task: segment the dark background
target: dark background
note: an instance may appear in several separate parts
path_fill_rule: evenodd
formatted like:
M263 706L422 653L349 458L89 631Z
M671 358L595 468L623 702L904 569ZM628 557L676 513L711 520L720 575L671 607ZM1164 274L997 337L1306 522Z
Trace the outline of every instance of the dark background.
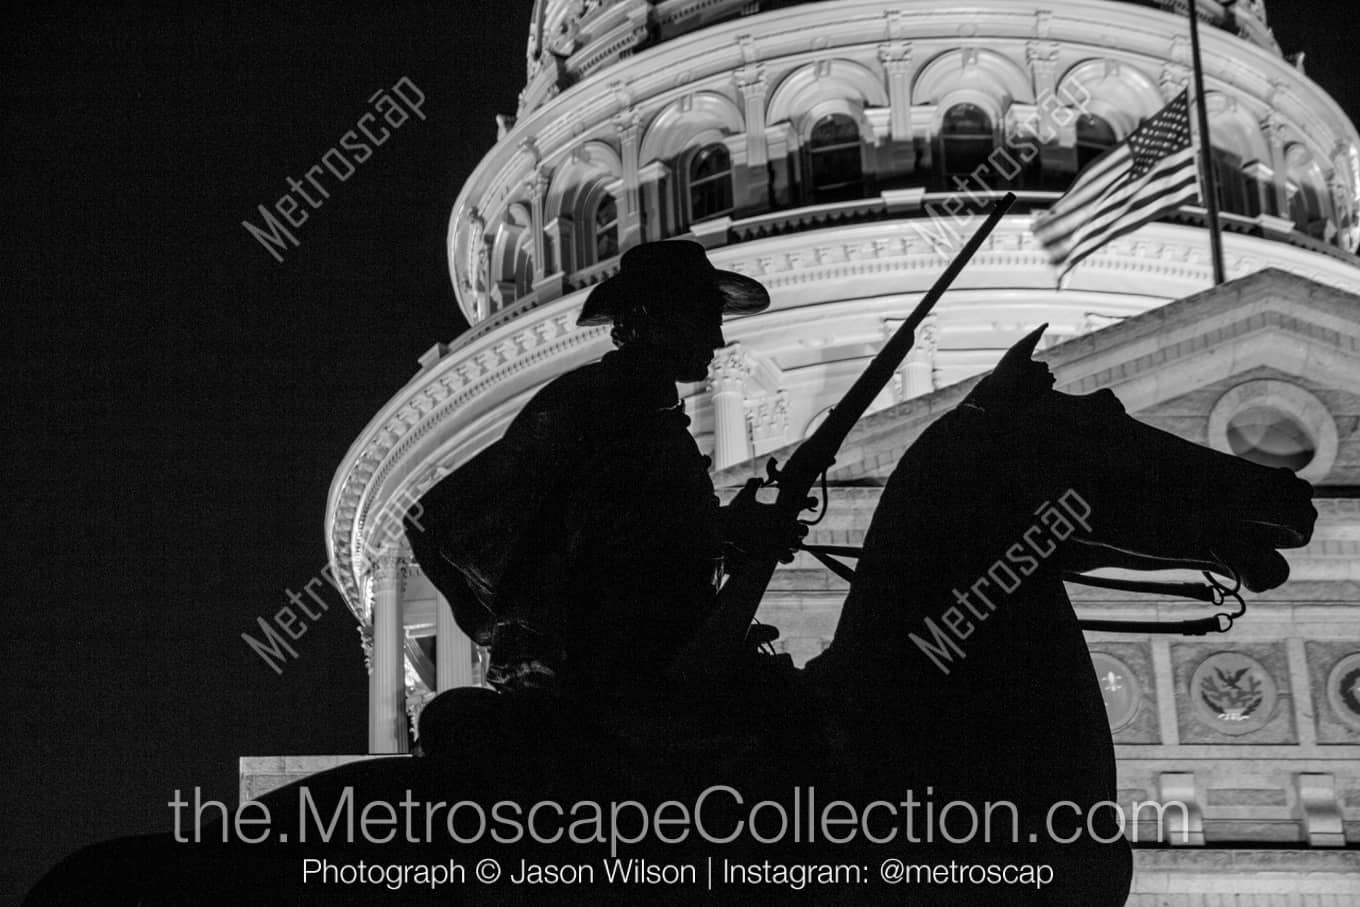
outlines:
M331 590L332 607L296 644L300 657L277 676L240 640L260 616L270 616L326 564L323 523L327 488L342 456L372 415L416 371L418 355L464 328L449 283L444 246L448 216L462 181L495 140L494 113L514 114L532 0L460 0L368 10L322 7L313 1L283 9L122 5L91 11L55 7L14 19L3 64L6 242L4 386L11 408L4 450L10 486L6 539L3 762L0 813L0 901L10 902L60 857L86 842L167 828L172 792L201 786L206 796L234 803L238 756L363 752L366 746L366 675L354 619ZM370 106L369 97L407 75L424 93L426 121L409 120L295 232L301 244L278 264L240 225L280 197ZM1360 92L1351 64L1357 34L1351 0L1276 3L1273 24L1285 51L1307 49L1309 71L1357 120Z

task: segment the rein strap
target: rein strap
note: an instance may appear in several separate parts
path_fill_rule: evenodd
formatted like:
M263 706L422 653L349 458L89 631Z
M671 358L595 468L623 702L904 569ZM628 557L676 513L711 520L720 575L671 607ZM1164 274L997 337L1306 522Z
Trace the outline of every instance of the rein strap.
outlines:
M1188 599L1221 606L1231 597L1239 604L1236 612L1221 612L1210 617L1178 621L1133 621L1098 619L1082 619L1078 625L1084 630L1108 632L1172 634L1188 636L1202 636L1211 633L1224 633L1230 630L1235 620L1245 612L1244 602L1236 587L1225 587L1206 571L1204 584L1192 583L1147 582L1088 576L1077 573L1064 573L1062 580L1092 587L1143 594L1151 594ZM796 548L810 554L830 571L847 582L853 581L856 571L839 557L859 558L863 549L858 547L798 544Z

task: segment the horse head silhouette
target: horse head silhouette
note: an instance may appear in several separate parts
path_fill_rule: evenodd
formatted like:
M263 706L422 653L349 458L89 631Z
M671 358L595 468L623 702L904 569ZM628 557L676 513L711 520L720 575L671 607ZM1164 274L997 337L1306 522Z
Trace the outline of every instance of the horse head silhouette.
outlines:
M1127 415L1118 398L1109 389L1078 397L1052 391L1053 378L1047 366L1030 358L1043 332L1043 326L1010 349L992 374L977 386L965 405L985 414L991 434L1004 442L1010 472L1026 474L1030 483L1044 473L1078 493L1091 507L1091 527L1083 526L1075 538L1105 547L1073 546L1067 564L1077 566L1123 565L1131 555L1160 560L1189 560L1226 565L1239 575L1247 589L1258 592L1277 587L1289 577L1288 563L1275 549L1299 547L1309 541L1316 516L1309 485L1287 469L1266 467L1208 449L1142 423Z
M1189 563L1237 575L1253 592L1276 587L1288 578L1289 566L1277 550L1307 543L1316 517L1309 485L1285 469L1272 469L1205 448L1135 420L1109 389L1079 396L1056 392L1049 366L1032 360L1043 327L1018 342L956 408L933 423L903 455L883 491L832 644L809 668L809 675L839 693L848 762L863 796L880 796L885 789L933 790L937 799L1014 802L1027 822L1062 801L1087 809L1117 796L1114 746L1089 651L1063 584L1063 573L1095 567ZM1048 848L1042 856L1063 865L1073 904L1123 903L1132 863L1116 828L1107 846ZM1044 828L1032 828L1042 849Z

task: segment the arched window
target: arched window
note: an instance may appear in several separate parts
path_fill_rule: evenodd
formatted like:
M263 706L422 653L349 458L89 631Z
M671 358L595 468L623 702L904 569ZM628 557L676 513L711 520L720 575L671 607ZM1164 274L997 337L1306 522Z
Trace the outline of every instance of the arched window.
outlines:
M617 204L613 195L606 192L601 197L595 209L592 220L594 241L595 259L598 263L618 254L619 248Z
M970 103L959 103L949 108L944 115L941 127L941 172L943 176L971 174L978 167L987 165L988 158L994 149L995 138L991 119L981 107Z
M814 125L809 139L808 148L813 202L829 202L858 197L861 191L863 178L861 142L858 124L849 115L835 114L823 118Z
M1113 127L1099 115L1087 114L1078 118L1076 126L1076 148L1078 172L1084 170L1087 165L1114 146L1118 142Z
M729 213L733 210L733 192L731 176L731 159L727 147L719 142L703 147L693 155L689 167L690 222L694 222Z

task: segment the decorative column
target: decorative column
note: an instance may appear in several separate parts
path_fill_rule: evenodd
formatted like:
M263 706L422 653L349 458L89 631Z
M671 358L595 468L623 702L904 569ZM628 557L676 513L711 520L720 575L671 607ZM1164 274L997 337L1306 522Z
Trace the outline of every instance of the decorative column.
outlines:
M1272 109L1260 120L1260 126L1268 145L1270 156L1269 165L1272 171L1271 189L1273 193L1273 214L1283 218L1290 216L1287 186L1287 165L1285 151L1285 139L1287 128L1283 120ZM1282 102L1285 90L1284 85L1274 82L1269 98L1272 104Z
M938 341L938 317L932 313L923 320L915 335L915 340L896 376L894 383L894 398L899 402L930 393L936 389L935 370ZM884 341L891 338L904 323L903 319L883 319Z
M745 124L745 159L741 179L736 182L738 193L734 203L738 212L752 212L764 210L769 205L769 158L766 131L765 109L769 85L763 68L756 60L754 44L747 36L742 36L742 51L747 64L734 73L734 84L743 104Z
M1360 232L1360 211L1357 211L1357 205L1360 201L1360 152L1346 140L1338 140L1332 155L1333 166L1340 186L1340 194L1336 201L1341 219L1339 226L1342 230L1341 247L1346 251L1355 251Z
M1189 41L1186 36L1178 34L1172 37L1169 43L1167 54L1167 60L1164 64L1159 80L1163 101L1168 102L1182 91L1188 88L1191 74Z
M1333 168L1326 171L1324 179L1329 191L1329 196L1332 230L1327 238L1327 242L1332 242L1338 232L1344 234L1338 241L1346 251L1350 251L1347 238L1351 224L1349 203L1347 197L1343 172L1338 168Z
M878 45L878 57L887 75L892 139L897 142L909 142L912 138L910 117L911 113L911 44L906 38L907 32L901 12L896 10L886 13L890 40Z
M369 681L369 753L374 754L399 754L409 751L408 725L405 702L404 627L402 611L402 600L407 572L407 559L393 551L384 549L372 562L373 601L371 619L373 631L373 645Z
M750 361L740 343L734 343L717 351L709 372L709 388L714 416L714 438L713 465L715 469L722 469L745 460L750 457L745 408L745 382L751 373Z
M640 118L636 111L630 107L617 115L614 121L619 140L623 188L619 210L619 237L620 251L624 251L641 242L642 227L639 200L639 154Z
M532 232L533 256L533 284L539 284L548 272L548 252L543 212L545 198L549 182L549 175L538 168L528 181L526 186L530 199L530 224L529 228Z
M575 223L569 215L562 214L547 222L545 228L547 243L554 266L554 272L566 273L578 267L579 258L574 251Z
M768 394L750 401L746 405L746 413L752 448L752 455L758 457L784 446L788 441L788 402L787 393L782 389L773 394Z
M477 208L473 207L469 212L465 229L467 238L467 257L466 264L467 272L464 282L464 288L471 296L473 300L472 306L476 320L483 318L489 314L489 252L485 235L485 221Z
M922 322L916 333L916 340L906 358L901 371L902 377L902 396L904 400L928 394L935 390L934 375L938 333L938 321L936 315L929 315Z
M1082 103L1089 98L1060 97L1057 91L1057 76L1059 56L1058 43L1044 39L1027 41L1026 58L1034 87L1036 103L1032 122L1025 131L1039 145L1040 169L1042 173L1074 174L1077 168L1076 141L1076 122L1079 114L1066 109L1075 101ZM1047 19L1036 29L1036 33L1047 34ZM1059 108L1066 113L1062 123L1057 122Z
M438 693L457 687L474 685L471 639L458 627L454 619L450 605L442 595L438 595L436 602L436 685Z
M669 166L659 161L653 161L638 171L639 189L643 213L642 217L643 241L656 241L679 232L665 202L665 193L663 188L670 174Z
M544 171L541 164L541 153L533 136L520 141L519 152L527 159L527 173L523 181L522 190L529 200L526 230L530 230L531 250L534 264L530 283L539 283L545 274L546 245L544 231L543 203L550 175Z
M912 47L906 37L908 33L901 11L892 10L885 14L889 40L878 45L878 57L887 77L889 108L888 126L890 137L888 145L888 159L882 163L882 168L888 172L912 173L916 164L912 122L911 85L912 67Z

